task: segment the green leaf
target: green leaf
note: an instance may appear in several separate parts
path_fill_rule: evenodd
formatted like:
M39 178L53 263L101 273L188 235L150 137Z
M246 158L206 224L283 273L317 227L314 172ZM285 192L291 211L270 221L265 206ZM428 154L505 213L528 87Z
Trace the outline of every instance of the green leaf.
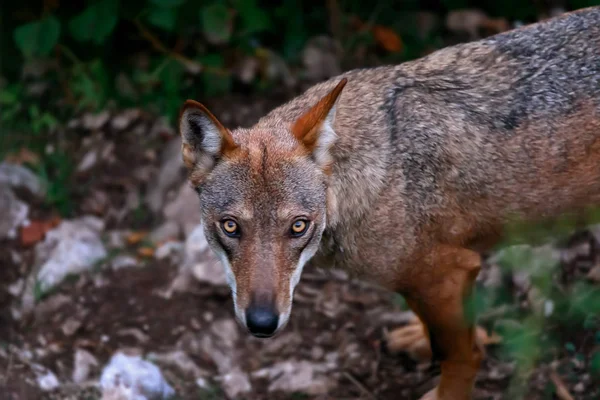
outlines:
M250 34L268 30L272 27L272 23L268 14L256 4L256 2L252 0L245 0L243 1L236 1L235 5L243 25L245 34Z
M187 0L150 0L150 3L161 8L172 8L177 7L183 4Z
M176 24L177 10L173 8L155 7L150 10L147 18L150 23L155 26L163 29L167 31L173 31Z
M41 20L23 25L16 28L14 32L14 39L18 48L26 58L38 56L45 56L50 53L58 41L60 34L60 23L56 17L51 15Z
M599 376L600 376L600 351L596 351L591 357L590 362L590 370L594 375Z
M102 0L93 4L69 22L69 27L71 35L77 40L82 42L91 41L101 45L104 42L114 29L118 21L119 0Z
M226 5L221 3L216 3L201 9L200 14L204 34L209 41L216 44L221 43L225 43L230 39L232 31L231 20L229 11Z

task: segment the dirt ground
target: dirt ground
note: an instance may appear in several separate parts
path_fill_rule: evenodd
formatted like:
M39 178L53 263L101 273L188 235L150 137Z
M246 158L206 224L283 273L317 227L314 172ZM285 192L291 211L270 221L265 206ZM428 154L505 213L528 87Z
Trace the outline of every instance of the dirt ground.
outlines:
M92 384L115 351L127 349L132 352L166 354L175 350L183 351L195 365L193 373L174 363L157 362L168 382L175 388L179 399L225 399L213 350L223 345L231 366L240 368L251 375L252 390L236 397L240 399L415 399L435 385L439 370L437 365L415 363L407 354L390 354L385 345L385 333L408 323L412 316L398 296L334 271L307 269L297 290L290 322L284 332L276 338L264 340L251 337L234 324L233 305L227 288L196 282L185 291L166 295L166 290L178 272L178 261L140 256L136 245L125 245L123 250L138 257L139 267L115 269L101 267L68 280L38 303L31 317L14 320L11 310L17 299L10 291L11 284L26 276L33 261L33 247L23 246L17 239L0 244L0 398L10 400L51 399L100 399L100 392ZM76 215L95 213L106 221L106 231L129 230L150 230L161 222L161 217L136 206L123 215L112 211L123 209L133 191L143 198L145 192L155 181L162 149L171 136L159 134L143 139L145 130L136 129L134 123L125 134L109 128L91 134L102 142L115 142L114 159L110 164L99 163L88 173L74 177ZM589 354L594 345L594 330L575 332L556 325L562 341L551 356L536 364L536 371L528 378L526 399L554 399L549 370L551 362L570 371L560 375L573 399L600 399L600 380L592 374L589 359L578 360L564 345L576 346L579 353ZM328 387L322 394L268 389L277 376L259 377L251 373L291 360L304 361L311 365L333 364L323 373L315 376L314 385ZM498 355L499 345L490 345L476 384L475 399L512 399L507 391L515 369L514 362ZM215 100L207 104L229 125L249 125L260 115L286 98L281 93L266 99L259 99L241 95ZM561 265L567 279L578 279L573 273L581 263L595 264L600 246L596 237L584 230L573 236L568 248L578 249L585 243L587 251ZM98 360L86 384L71 383L76 349L86 350ZM61 383L59 390L44 393L36 380L34 363L53 370ZM29 198L33 218L48 218L53 211ZM480 277L480 286L484 289L491 267L487 263ZM490 329L495 318L488 316L483 325ZM198 374L205 377L206 385L197 384ZM139 125L152 118L141 115ZM73 143L75 153L83 143ZM507 290L518 291L507 283Z

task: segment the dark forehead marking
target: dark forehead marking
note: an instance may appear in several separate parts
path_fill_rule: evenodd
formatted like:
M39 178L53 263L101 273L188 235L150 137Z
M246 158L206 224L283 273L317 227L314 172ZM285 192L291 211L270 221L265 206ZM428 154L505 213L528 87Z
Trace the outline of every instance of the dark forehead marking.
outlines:
M265 174L267 170L267 146L265 142L263 142L262 145L262 160L261 169L263 176L264 177L266 182L266 179Z

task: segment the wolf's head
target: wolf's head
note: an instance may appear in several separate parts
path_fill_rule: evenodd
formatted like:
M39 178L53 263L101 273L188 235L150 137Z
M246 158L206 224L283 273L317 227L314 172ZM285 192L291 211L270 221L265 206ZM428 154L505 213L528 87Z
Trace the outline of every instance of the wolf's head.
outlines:
M189 173L189 180L199 193L203 224L208 242L223 264L232 291L237 319L254 335L260 337L271 337L287 323L291 310L293 293L305 264L315 253L326 225L327 179L331 169L330 151L336 137L333 127L337 99L346 83L344 78L335 88L300 116L289 122L279 119L247 129L228 130L200 103L188 99L182 109L179 122L183 159Z

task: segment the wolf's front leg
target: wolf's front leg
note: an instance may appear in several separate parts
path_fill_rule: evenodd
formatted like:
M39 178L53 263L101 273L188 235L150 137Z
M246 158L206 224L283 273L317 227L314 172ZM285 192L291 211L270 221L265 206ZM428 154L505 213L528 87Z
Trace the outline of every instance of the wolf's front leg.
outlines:
M473 251L445 246L437 246L420 269L412 284L412 289L406 293L407 302L423 323L430 347L431 354L441 361L441 377L439 385L424 396L421 400L467 400L471 398L475 378L483 356L483 350L476 338L476 330L472 321L468 321L464 311L466 297L470 295L477 275L480 269L481 257ZM419 324L413 324L413 335L423 334L423 330ZM421 355L427 355L426 340L421 340ZM418 344L414 350L419 351Z

